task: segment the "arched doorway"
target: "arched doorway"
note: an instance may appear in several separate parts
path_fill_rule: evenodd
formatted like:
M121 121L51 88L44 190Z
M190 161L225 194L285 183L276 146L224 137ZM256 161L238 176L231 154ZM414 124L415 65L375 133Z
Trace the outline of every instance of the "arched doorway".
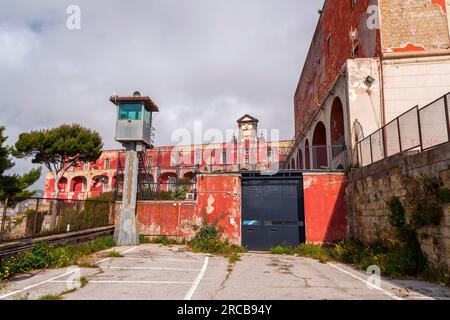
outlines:
M309 142L307 139L305 142L305 169L309 170L310 168L311 170L310 157L310 147Z
M330 119L330 130L332 150L332 154L333 158L340 154L345 148L345 138L344 123L344 119L343 106L340 98L336 97L333 102Z
M324 169L328 168L328 156L327 151L326 132L326 128L323 122L318 122L316 126L314 131L313 142L313 167L316 169Z

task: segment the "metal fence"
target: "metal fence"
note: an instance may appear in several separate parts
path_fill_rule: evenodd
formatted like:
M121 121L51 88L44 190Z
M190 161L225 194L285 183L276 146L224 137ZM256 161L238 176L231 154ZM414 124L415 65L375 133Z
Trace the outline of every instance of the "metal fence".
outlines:
M36 237L41 236L66 233L94 228L114 225L114 202L95 200L71 200L55 199L36 198L27 200L27 206L20 210L1 216L0 242Z
M409 110L363 140L357 143L358 165L363 167L400 153L413 153L422 152L450 141L450 114L449 110L450 96L450 92L420 109L417 106Z
M138 185L137 200L143 201L148 200L180 200L178 201L187 200L197 200L197 190L195 181L185 181L181 180L165 183L143 183ZM115 201L122 201L123 189L123 182L118 179L115 188Z
M347 167L347 154L345 145L334 145L330 146L324 145L315 145L313 146L297 148L297 156L290 159L286 164L286 169L291 170L328 170L343 169Z

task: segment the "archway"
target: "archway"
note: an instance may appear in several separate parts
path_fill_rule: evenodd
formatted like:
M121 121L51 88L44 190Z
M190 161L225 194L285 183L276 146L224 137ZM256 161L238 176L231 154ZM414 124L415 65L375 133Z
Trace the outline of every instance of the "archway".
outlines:
M176 189L176 185L178 178L176 173L171 172L168 172L161 174L159 180L160 186L160 190L169 191L173 191Z
M109 180L107 176L105 175L101 175L99 176L95 176L92 180L91 187L91 191L100 192L102 192L108 189L108 182Z
M62 177L59 181L58 186L59 192L65 192L67 191L67 187L68 181L66 177Z
M316 126L314 131L313 142L313 165L314 169L324 169L328 168L328 156L327 151L326 132L326 128L323 122L318 122Z
M345 142L344 117L343 106L340 97L336 97L333 102L330 119L330 129L332 150L332 154L333 158L340 154L344 150Z
M194 172L190 171L191 172L186 172L183 176L183 178L187 180L188 178L192 183L195 179L195 175L196 176Z
M295 159L293 158L292 157L291 162L290 169L293 170L297 169L296 168L295 163Z
M85 177L81 176L77 176L72 179L72 183L71 190L73 192L85 192L87 187L87 180Z
M305 169L309 170L310 168L311 170L310 157L310 149L309 142L307 139L305 142Z

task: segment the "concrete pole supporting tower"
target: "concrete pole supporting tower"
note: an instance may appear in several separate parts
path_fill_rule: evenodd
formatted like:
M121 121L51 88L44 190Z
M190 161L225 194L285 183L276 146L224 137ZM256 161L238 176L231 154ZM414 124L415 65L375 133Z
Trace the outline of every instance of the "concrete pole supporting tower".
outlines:
M145 153L148 148L153 148L153 141L152 116L153 112L159 112L158 108L149 97L141 97L140 92L135 92L132 97L122 97L114 96L109 99L118 107L117 111L116 132L115 139L125 147L126 151L123 180L122 199L120 213L114 234L114 238L117 244L122 246L139 245L139 227L137 213L137 203L139 164L139 153Z

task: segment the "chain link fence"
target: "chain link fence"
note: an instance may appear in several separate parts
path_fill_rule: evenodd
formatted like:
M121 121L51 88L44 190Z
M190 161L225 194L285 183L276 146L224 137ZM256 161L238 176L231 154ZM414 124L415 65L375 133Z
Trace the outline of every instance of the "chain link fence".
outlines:
M417 106L409 110L363 140L357 143L358 165L363 167L400 153L413 153L422 152L450 141L450 113L449 108L450 94L446 94L433 102L420 109Z

